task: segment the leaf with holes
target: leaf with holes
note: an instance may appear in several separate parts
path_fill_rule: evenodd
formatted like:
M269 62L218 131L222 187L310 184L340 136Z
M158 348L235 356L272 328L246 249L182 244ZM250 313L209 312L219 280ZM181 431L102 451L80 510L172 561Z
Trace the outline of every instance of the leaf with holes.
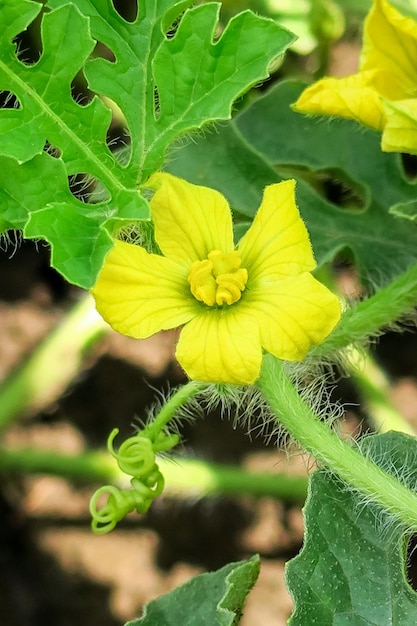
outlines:
M110 0L77 0L77 6L82 13L90 18L92 36L111 50L115 57L115 63L99 58L90 60L85 71L91 89L114 100L125 116L131 140L131 154L128 169L132 170L140 183L161 166L167 148L177 136L200 127L209 122L230 118L233 101L254 84L267 77L270 62L283 53L297 37L271 20L260 17L249 11L244 11L233 18L218 39L214 40L219 18L220 3L211 3L186 10L178 20L180 14L193 0L142 0L138 2L138 15L133 22L123 21L112 7ZM67 0L49 0L49 6L54 7L64 6ZM171 29L174 20L178 21L175 28Z
M112 232L123 224L148 219L150 214L148 202L140 193L139 186L162 162L167 148L176 136L213 120L230 117L233 100L254 83L267 76L270 61L285 50L295 37L271 21L246 12L235 18L218 41L213 41L219 5L212 4L186 10L192 0L141 0L137 18L129 23L118 14L110 0L80 0L75 4L53 0L48 4L53 10L43 15L41 33L42 53L37 63L29 64L20 61L14 38L31 23L43 6L31 1L5 0L0 6L0 22L8 25L0 34L0 87L14 106L0 110L1 156L6 172L0 192L0 230L22 228L25 236L44 238L51 243L53 264L69 281L87 288L93 285L106 253L112 245ZM124 163L110 151L107 136L113 115L98 96L108 98L117 104L125 118L130 138L130 153ZM94 203L83 203L68 192L68 177L79 181L87 187L99 187L105 195ZM96 95L85 105L75 102L71 94L71 84L80 71L85 72L90 88ZM116 59L90 58L98 41L106 46ZM171 25L179 20L174 33ZM258 52L262 39L262 56Z
M42 6L37 3L8 0L0 5L0 22L9 26L0 33L0 86L14 96L17 107L0 111L1 154L0 221L1 230L22 228L25 236L44 238L51 243L53 264L71 282L87 288L92 285L106 253L112 245L110 233L116 224L149 218L148 204L133 185L124 184L124 169L111 152L106 142L106 135L111 119L111 113L96 96L86 107L78 105L71 96L71 81L84 64L96 44L90 35L88 19L79 12L74 5L67 5L44 16L42 23L43 52L37 64L28 65L19 60L12 39L30 23ZM85 178L97 179L107 191L107 201L93 205L83 204L69 192L67 177L80 174Z
M307 118L292 111L290 107L304 87L301 82L287 81L278 84L249 106L230 123L188 145L177 148L174 161L166 166L169 171L197 183L216 187L229 199L239 223L237 230L239 235L247 228L259 205L264 186L292 176L297 179L297 201L309 231L317 260L319 265L333 259L339 253L348 251L355 261L360 277L370 285L381 285L391 280L417 261L417 228L409 222L396 218L390 211L391 206L410 201L415 197L415 185L406 178L398 155L381 152L377 133L360 129L351 121ZM334 201L329 191L336 194Z
M310 626L315 623L324 626L344 625L367 626L415 626L417 613L417 595L408 584L405 573L407 540L410 536L385 511L368 502L364 505L363 499L357 493L353 493L335 477L324 469L314 473L310 479L309 495L304 510L306 533L304 545L300 554L287 564L286 575L287 584L295 603L295 610L289 622L292 626ZM417 479L417 443L415 438L398 432L368 437L361 442L362 452L387 471L397 477L401 476L408 487L414 491Z

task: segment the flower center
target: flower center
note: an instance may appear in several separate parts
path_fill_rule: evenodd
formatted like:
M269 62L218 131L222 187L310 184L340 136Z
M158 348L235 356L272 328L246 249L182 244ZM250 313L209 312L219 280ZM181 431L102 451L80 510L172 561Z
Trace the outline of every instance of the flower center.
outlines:
M192 264L188 279L190 286L191 292L196 299L203 302L209 306L228 304L231 305L239 300L247 282L248 276L247 270L241 267L241 260L237 252L224 253L217 250L213 250L208 254L208 258L202 261L197 261Z

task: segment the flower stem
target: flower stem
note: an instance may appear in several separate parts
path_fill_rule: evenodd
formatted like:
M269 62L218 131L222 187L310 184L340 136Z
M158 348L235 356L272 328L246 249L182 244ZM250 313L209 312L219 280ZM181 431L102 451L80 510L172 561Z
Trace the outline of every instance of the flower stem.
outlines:
M411 528L417 531L417 496L392 476L386 473L371 461L363 456L346 442L342 440L324 423L317 417L309 406L301 397L285 372L282 362L270 355L265 355L260 377L257 384L278 419L299 444L321 464L328 468L351 487L360 491Z
M179 408L204 389L208 385L194 381L190 381L177 389L168 400L164 403L159 411L147 427L148 433L160 433L164 428L175 415Z
M361 302L344 313L338 325L325 341L313 350L314 355L323 355L331 353L352 343L362 341L375 334L380 334L381 330L406 315L411 313L417 304L417 266L416 264L396 279L369 298Z

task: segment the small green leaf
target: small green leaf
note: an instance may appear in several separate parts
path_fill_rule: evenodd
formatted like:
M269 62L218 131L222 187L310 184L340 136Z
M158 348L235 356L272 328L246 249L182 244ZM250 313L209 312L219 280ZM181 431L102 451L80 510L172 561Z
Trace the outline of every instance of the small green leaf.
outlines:
M94 47L94 42L89 33L88 20L80 14L74 5L67 5L56 11L44 15L42 23L42 34L43 52L38 62L31 65L24 64L17 58L14 45L7 39L4 30L0 34L0 48L1 52L0 79L3 89L7 89L17 97L20 104L19 108L1 110L0 129L2 136L0 153L23 162L42 152L47 141L62 151L68 170L68 174L87 172L107 183L109 178L103 163L107 161L117 168L117 164L106 145L106 133L111 120L111 113L97 97L86 106L79 106L71 96L70 84L76 74L82 67ZM0 21L5 24L20 8L16 2L9 0L0 9Z
M51 264L56 268L71 282L85 288L90 288L94 283L95 278L102 265L105 255L112 245L112 240L108 230L119 225L121 221L135 221L141 203L146 207L145 201L136 190L121 190L116 193L113 201L93 205L85 204L76 199L69 191L65 166L62 160L54 158L44 151L29 161L19 164L16 160L0 156L0 226L3 231L11 229L22 229L25 237L32 238L43 238L51 244L52 254ZM120 207L117 211L114 204Z
M297 37L271 20L246 11L233 18L218 39L214 39L217 26L220 3L207 3L184 12L176 28L174 35L167 39L165 32L192 1L156 0L141 0L138 4L138 14L135 22L129 23L121 19L107 0L78 0L77 6L83 14L91 18L91 35L111 49L117 60L113 63L99 58L89 61L86 67L86 75L91 89L114 100L124 113L130 134L132 153L128 167L135 170L138 182L142 182L161 166L167 148L177 136L216 120L231 118L232 102L251 86L268 76L268 68L272 60L283 53ZM66 0L49 0L49 6L56 7L65 5Z
M24 230L25 236L35 238L41 233L43 238L51 243L51 265L59 270L66 277L77 277L77 282L83 286L91 286L91 276L96 275L103 263L106 253L112 245L112 240L108 232L100 226L103 216L93 214L86 209L86 204L76 208L73 203L64 203L54 202L37 212L32 214ZM61 232L65 232L65 239L60 239ZM54 243L59 241L59 245Z
M259 574L259 557L255 556L248 560L229 564L215 572L200 574L171 592L160 597L145 606L143 616L139 619L128 622L125 626L177 626L182 624L189 626L234 626L239 623L247 595L255 583Z
M305 542L301 553L287 564L286 575L288 587L295 601L295 610L289 622L293 626L310 626L315 623L324 626L414 626L417 622L417 595L408 584L405 573L406 563L405 546L409 534L383 510L369 502L365 504L361 496L353 492L326 470L320 470L311 475L309 493L304 510L305 522ZM398 432L368 437L361 444L362 453L414 490L417 479L417 442L415 438Z
M286 50L296 37L272 20L259 17L248 11L239 14L232 19L218 40L213 42L220 6L217 2L196 7L185 13L173 38L165 40L156 55L153 67L158 93L159 109L154 126L149 133L149 153L147 169L153 171L162 164L160 156L178 135L211 121L230 119L233 101L252 85L268 76L268 67L271 61Z

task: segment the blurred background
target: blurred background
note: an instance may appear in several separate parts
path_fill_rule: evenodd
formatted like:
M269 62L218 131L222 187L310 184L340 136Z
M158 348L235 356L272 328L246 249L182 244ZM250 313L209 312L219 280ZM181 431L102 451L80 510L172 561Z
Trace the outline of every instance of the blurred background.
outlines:
M167 489L144 518L133 514L108 536L92 535L87 502L95 488L106 482L93 467L79 472L53 465L54 455L82 455L103 450L110 431L117 425L121 439L133 432L135 425L146 419L149 407L186 379L174 359L176 332L165 332L140 342L116 334L99 321L84 302L84 293L64 281L49 265L49 249L43 242L22 241L18 233L10 233L9 241L3 238L0 253L0 424L1 432L0 539L0 610L6 626L117 626L140 615L143 604L201 572L259 553L262 558L261 576L249 599L242 625L283 626L291 613L291 602L284 585L284 563L298 553L303 540L302 497L295 492L282 501L264 496L217 493L208 497L188 483ZM309 0L225 0L222 9L222 25L238 11L248 8L277 20L299 35L299 40L263 87L288 76L310 80L324 74L341 76L354 72L357 67L363 18L371 3L364 0L317 1ZM253 424L250 430L232 410L228 416L216 410L181 425L183 442L178 453L185 458L238 466L257 472L279 473L305 481L314 465L283 437ZM372 349L373 363L366 375L384 395L384 409L400 417L412 433L417 427L417 336L412 325L399 332L386 333ZM341 430L352 436L374 429L368 414L373 397L360 377L342 378L329 391L333 400L346 407ZM41 49L38 19L17 43L21 58L29 62L38 59ZM339 288L350 297L359 289L352 268L345 264L338 268ZM57 360L42 359L42 353L61 324L68 324L58 337ZM137 10L136 2L120 0L114 4L126 19L133 20ZM86 101L90 96L82 74L73 83L74 98ZM116 116L108 137L116 147L124 132ZM396 6L415 16L416 3L404 0ZM86 192L81 181L71 180L72 192L80 197ZM32 366L31 384L23 375L28 364ZM84 306L77 318L73 311Z

